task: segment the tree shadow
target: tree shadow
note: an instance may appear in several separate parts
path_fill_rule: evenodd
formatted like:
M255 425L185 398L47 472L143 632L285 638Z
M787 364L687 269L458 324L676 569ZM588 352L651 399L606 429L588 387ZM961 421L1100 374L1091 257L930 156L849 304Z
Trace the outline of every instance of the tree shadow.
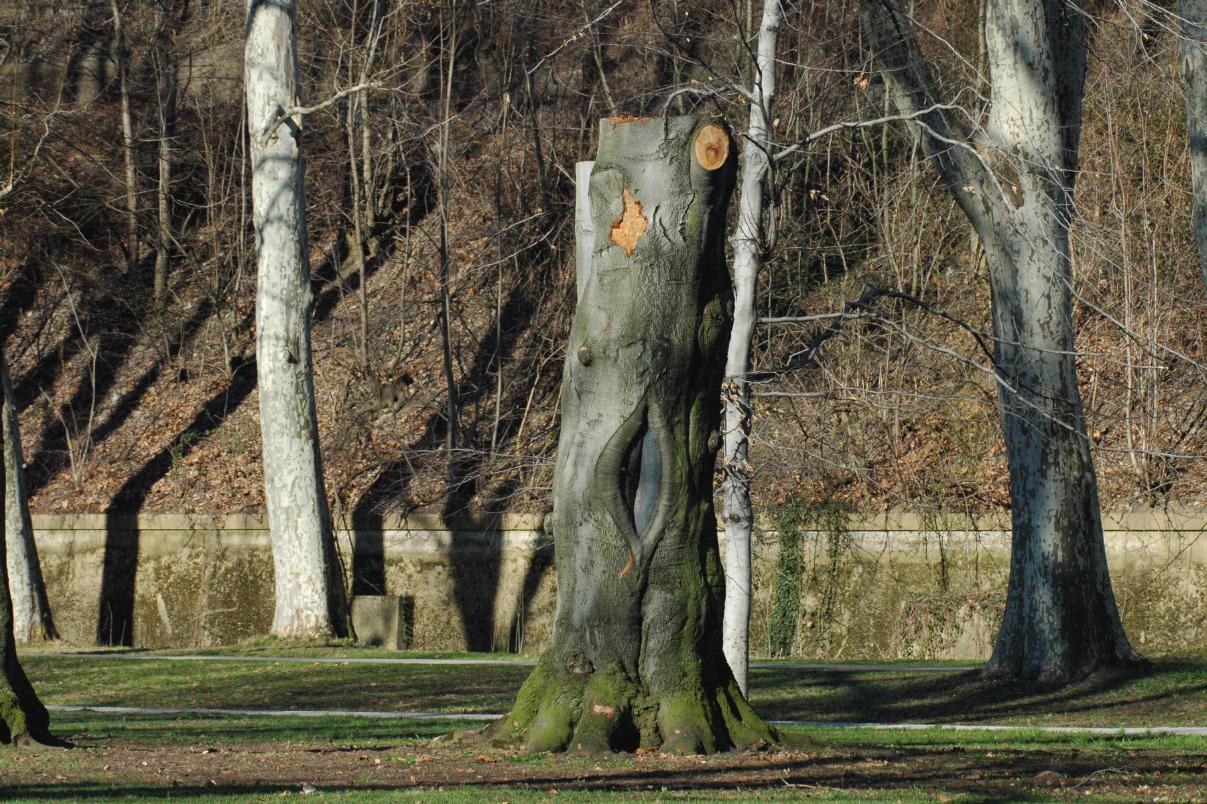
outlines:
M450 532L450 562L454 596L469 651L490 651L494 649L494 601L501 575L501 539L483 539L483 532L499 533L503 519L496 512L473 517L474 527L465 529L465 515L479 492L482 467L489 454L482 450L458 449L446 457L447 487L439 515ZM380 513L398 500L415 478L411 454L438 451L446 438L447 422L439 410L430 416L422 434L389 463L355 504L353 522L375 523L377 528L357 533L353 558L354 593L381 594L386 586ZM480 401L490 390L495 366L509 359L530 327L537 308L523 283L512 286L486 337L479 339L473 363L459 383L458 410ZM514 429L510 421L500 421L498 446L510 443ZM512 397L499 407L513 410L518 399ZM534 592L539 579L524 586Z
M231 363L229 384L206 401L188 424L166 445L140 467L111 497L107 516L132 516L141 511L154 485L164 478L208 436L221 426L246 400L257 385L257 365L254 357L238 356ZM117 537L110 531L105 542L96 640L103 645L133 645L137 566L140 550L140 540L135 518ZM359 289L360 274L342 277L338 268L344 256L342 249L337 248L312 272L311 285L316 291L312 317L315 322L325 321L345 294ZM366 261L365 278L373 276L389 259L391 251L384 247L373 260ZM152 385L159 368L146 373L139 384ZM205 319L200 309L191 321L198 329Z
M859 722L892 723L915 722L937 723L998 721L1005 718L1036 717L1048 718L1064 714L1108 710L1176 700L1180 696L1193 696L1207 690L1207 682L1176 684L1154 693L1140 689L1131 697L1117 697L1129 684L1161 673L1102 673L1076 683L1060 686L982 680L977 670L955 673L895 674L841 670L802 671L785 668L755 668L753 687L759 707L776 712L783 719L854 723ZM808 696L799 694L804 686L814 689Z

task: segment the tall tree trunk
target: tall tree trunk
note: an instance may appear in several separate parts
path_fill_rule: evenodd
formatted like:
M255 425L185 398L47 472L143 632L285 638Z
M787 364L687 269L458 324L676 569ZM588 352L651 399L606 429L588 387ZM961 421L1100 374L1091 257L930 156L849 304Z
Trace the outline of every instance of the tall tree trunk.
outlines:
M937 109L931 67L919 51L910 20L896 0L864 0L864 19L875 54L902 113L917 121L930 155L983 243L989 267L995 340L995 370L1011 485L1012 535L1011 567L1003 623L985 675L1057 683L1140 660L1124 634L1108 575L1096 481L1076 375L1069 237L1085 75L1086 39L1082 11L1063 0L990 0L985 18L985 42L990 73L992 108L987 129L975 138L960 115Z
M1185 99L1190 150L1190 162L1192 182L1193 225L1203 282L1207 287L1207 0L1182 0L1180 9L1183 23L1182 55L1186 98Z
M0 744L14 744L26 739L50 741L48 712L38 698L18 660L13 629L13 609L10 595L6 556L0 555L0 661L2 665L0 676ZM6 534L0 531L0 552L5 552ZM6 462L0 460L0 481L4 480ZM0 529L6 528L7 510L4 517L0 517Z
M595 234L590 271L573 321L563 380L561 433L554 482L553 529L558 577L558 603L552 643L521 690L511 712L486 732L499 742L520 741L530 750L629 750L660 745L667 752L710 752L774 739L774 732L751 711L724 659L721 642L723 583L712 500L712 474L720 439L718 398L731 294L723 253L724 226L734 170L731 142L725 130L694 117L603 120L589 189Z
M157 233L156 259L153 283L153 298L157 304L163 302L167 289L172 242L171 213L172 147L176 121L176 67L172 28L175 21L170 0L161 16L156 55L158 115L159 128L158 133Z
M139 250L136 155L130 99L128 53L125 37L123 15L117 0L111 0L114 31L113 53L117 66L125 178L126 228L127 267L133 270L140 258Z
M342 575L336 571L333 540L323 478L312 380L309 320L313 301L310 286L303 188L304 172L301 144L301 115L290 111L297 108L296 7L292 1L270 4L249 0L245 50L245 86L252 171L253 214L258 258L256 305L256 348L267 512L273 545L276 604L272 633L281 637L321 638L343 629Z
M726 581L723 638L725 656L744 695L748 691L749 631L752 587L751 564L751 542L754 519L750 489L752 469L747 456L751 425L750 384L747 378L757 315L756 307L757 285L764 245L762 234L763 200L769 165L769 117L775 91L777 72L776 58L782 9L780 0L765 0L759 35L747 138L744 147L737 230L733 239L734 322L728 348L723 389L725 427L722 494L725 529Z
M23 457L14 394L6 361L0 353L0 386L2 397L5 527L8 581L12 608L14 638L20 644L57 638L51 615L33 533L32 523L28 507L23 467Z

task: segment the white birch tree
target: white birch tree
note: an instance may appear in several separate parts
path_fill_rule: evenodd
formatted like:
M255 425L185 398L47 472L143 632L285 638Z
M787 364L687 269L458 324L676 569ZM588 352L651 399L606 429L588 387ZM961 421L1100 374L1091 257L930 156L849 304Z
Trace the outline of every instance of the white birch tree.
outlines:
M770 162L770 112L776 88L777 68L776 58L782 12L781 0L765 0L759 32L748 126L742 150L742 174L738 205L738 222L733 241L734 323L728 347L723 388L724 410L724 476L722 491L725 536L726 584L723 630L724 654L744 695L748 691L749 631L752 587L751 564L751 542L754 517L750 490L752 469L747 456L751 423L751 390L747 376L756 321L756 293L763 252L763 204Z
M276 603L272 635L295 638L323 638L342 629L342 579L335 569L333 540L322 471L312 377L309 320L313 301L310 285L304 200L304 168L301 144L302 111L298 102L298 68L296 50L296 4L291 0L248 0L244 68L252 174L253 215L257 249L256 348L267 513L273 546Z

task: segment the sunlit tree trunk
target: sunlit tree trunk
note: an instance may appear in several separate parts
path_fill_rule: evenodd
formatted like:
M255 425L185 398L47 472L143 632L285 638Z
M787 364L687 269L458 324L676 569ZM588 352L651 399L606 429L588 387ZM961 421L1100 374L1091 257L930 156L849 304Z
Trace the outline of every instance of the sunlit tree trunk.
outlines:
M304 174L301 146L301 115L292 111L297 108L296 9L292 0L270 3L248 0L244 74L252 171L253 213L257 247L256 348L267 512L273 545L276 603L272 634L283 637L321 638L343 629L342 582L335 568L333 540L322 471L312 377L309 320L312 307L303 194Z
M510 712L487 732L498 741L518 741L531 750L607 751L660 746L665 752L709 752L775 739L772 731L749 707L725 661L721 643L723 583L712 497L713 462L721 442L718 398L728 332L731 291L724 261L724 228L734 169L731 141L724 129L695 117L603 120L590 185L589 205L594 234L590 265L572 327L563 380L561 430L555 474L552 525L556 552L558 606L552 641Z
M1012 547L1006 609L987 676L1058 683L1140 660L1124 634L1108 574L1097 486L1077 381L1069 236L1078 153L1086 59L1086 34L1081 9L1065 0L990 0L985 18L985 43L990 74L992 106L987 128L975 135L959 112L934 109L938 97L930 66L917 47L912 23L897 0L863 0L863 11L871 45L900 111L915 120L934 163L979 236L989 264L995 346L995 367L1011 487Z
M10 595L6 556L0 555L0 661L2 665L0 676L0 744L13 744L28 739L44 741L50 740L48 714L35 692L18 660L13 629L13 609ZM0 531L0 552L6 552L6 534ZM0 517L0 528L7 528L7 494L5 517ZM5 461L0 461L0 482L5 479Z
M13 634L18 643L42 641L56 638L33 534L32 522L28 508L20 433L11 380L4 356L0 353L0 388L2 392L3 461L5 469L5 527L8 580L13 616Z
M757 284L765 245L762 235L763 201L769 165L769 115L775 92L777 71L776 56L782 10L780 0L765 0L759 35L747 137L743 147L742 181L739 196L737 230L733 239L734 322L728 348L723 389L724 409L724 478L722 489L725 534L726 584L723 634L725 655L741 690L746 694L749 659L749 628L752 588L751 545L754 519L750 488L752 469L748 457L751 422L751 389L747 377L757 316L756 307Z

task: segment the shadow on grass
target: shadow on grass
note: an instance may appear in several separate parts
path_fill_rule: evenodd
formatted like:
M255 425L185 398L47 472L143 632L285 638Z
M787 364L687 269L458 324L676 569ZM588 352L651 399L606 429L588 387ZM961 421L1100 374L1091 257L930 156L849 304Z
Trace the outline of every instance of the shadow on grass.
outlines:
M1157 663L1150 672L1099 674L1074 684L1057 687L1035 684L982 681L976 670L955 674L891 674L842 670L810 671L773 668L755 669L751 685L758 708L782 719L888 723L919 722L977 722L1024 718L1037 722L1055 719L1062 715L1099 712L1117 722L1120 717L1126 717L1130 725L1145 725L1178 715L1170 712L1174 704L1196 701L1207 691L1207 679L1202 662L1180 660Z

